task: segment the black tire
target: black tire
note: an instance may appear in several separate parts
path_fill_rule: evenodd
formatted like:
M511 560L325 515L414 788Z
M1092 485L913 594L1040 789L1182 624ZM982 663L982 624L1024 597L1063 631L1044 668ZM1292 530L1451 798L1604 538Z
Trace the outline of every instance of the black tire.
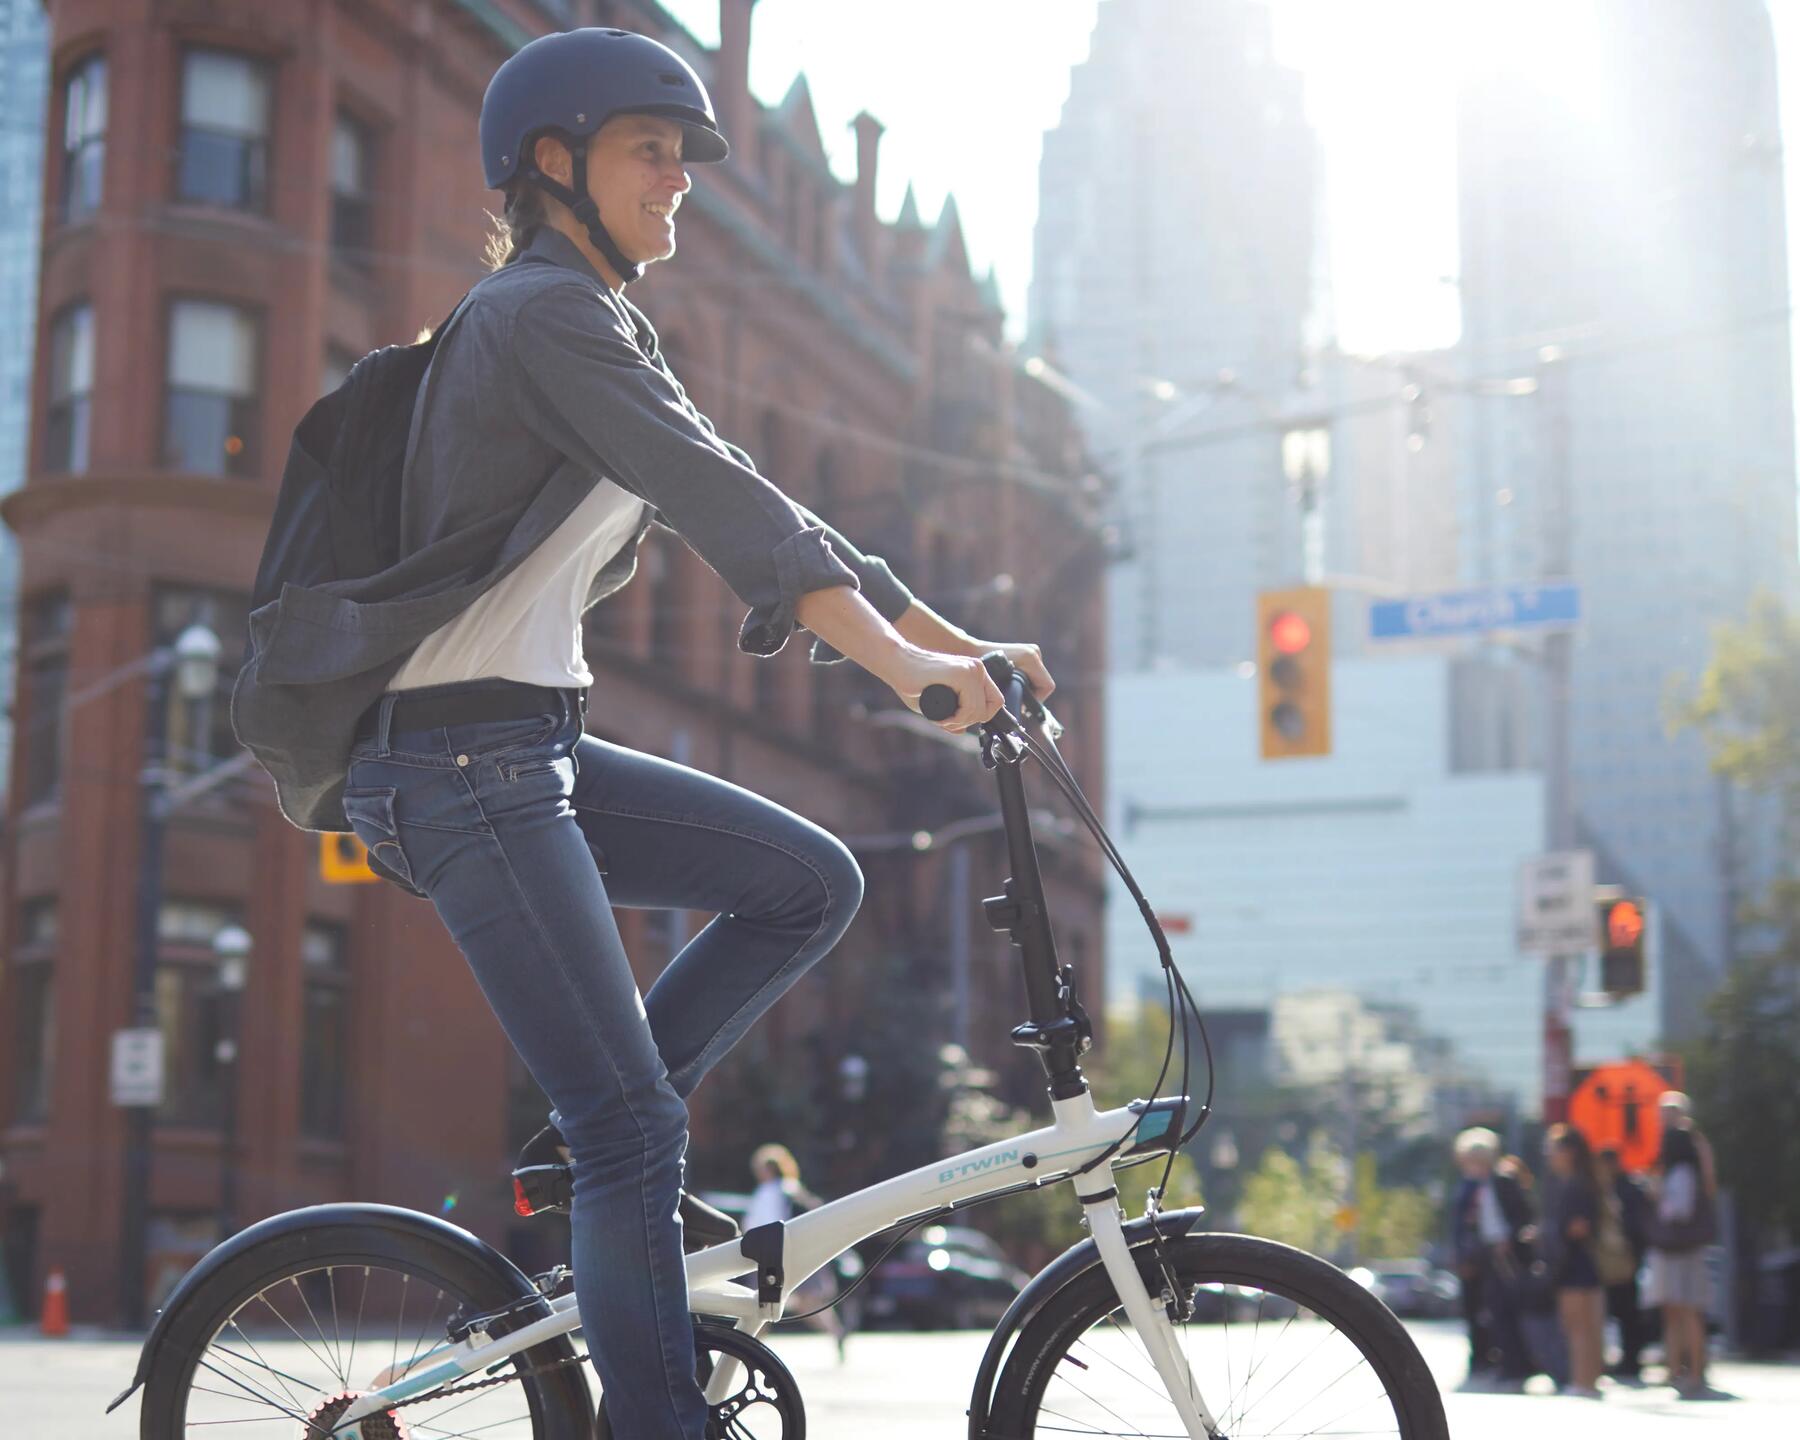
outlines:
M264 1440L276 1433L305 1433L297 1420L290 1432L272 1422L276 1414L313 1416L335 1391L372 1388L379 1370L396 1366L409 1347L424 1348L443 1340L442 1323L459 1304L472 1314L495 1311L521 1298L478 1257L445 1239L370 1222L278 1236L243 1251L189 1296L171 1322L144 1390L140 1413L140 1440L237 1440ZM591 1431L593 1404L581 1364L567 1363L576 1353L565 1335L509 1358L518 1372L555 1366L479 1395L461 1394L398 1409L400 1417L416 1427L451 1406L463 1405L454 1428L460 1431L483 1406L517 1422L503 1434L518 1434L528 1419L533 1440L585 1440ZM251 1412L190 1427L189 1400L204 1394L195 1407ZM307 1317L327 1294L342 1301L328 1321L317 1319L317 1341L309 1343ZM381 1366L387 1309L396 1296L400 1302L391 1358ZM293 1341L281 1336L278 1321L291 1321L289 1311L301 1321ZM350 1311L359 1279L363 1295L353 1329ZM363 1326L374 1310L384 1310L380 1330ZM268 1359L269 1335L279 1338L282 1351ZM264 1403L243 1397L240 1389L267 1393ZM289 1350L302 1359L291 1365L281 1358ZM307 1390L313 1369L322 1383Z
M1193 1321L1176 1329L1202 1395L1231 1440L1256 1440L1259 1424L1293 1434L1294 1412L1316 1403L1327 1415L1309 1414L1299 1433L1335 1429L1337 1402L1348 1400L1356 1434L1394 1434L1405 1440L1449 1440L1439 1389L1408 1333L1381 1303L1337 1268L1301 1250L1249 1236L1199 1233L1166 1240L1162 1249L1181 1290L1195 1305ZM1054 1294L1025 1326L996 1384L988 1434L1016 1440L1039 1433L1040 1413L1045 1434L1182 1434L1182 1427L1153 1369L1134 1335L1103 1329L1091 1340L1096 1327L1118 1326L1116 1293L1103 1268L1095 1265ZM1371 1414L1359 1383L1324 1399L1364 1365L1380 1383L1388 1412ZM1154 1251L1146 1245L1133 1251L1154 1301L1166 1286ZM1132 1385L1121 1394L1111 1370L1129 1368ZM1243 1287L1247 1294L1199 1287ZM1317 1335L1320 1320L1337 1330Z

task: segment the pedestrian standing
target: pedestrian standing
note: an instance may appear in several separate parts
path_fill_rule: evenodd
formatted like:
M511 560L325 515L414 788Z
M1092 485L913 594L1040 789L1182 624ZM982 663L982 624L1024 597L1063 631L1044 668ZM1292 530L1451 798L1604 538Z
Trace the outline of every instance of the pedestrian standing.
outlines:
M1656 1207L1650 1229L1648 1302L1662 1309L1665 1354L1669 1382L1685 1396L1705 1392L1707 1385L1705 1374L1705 1315L1709 1299L1709 1279L1705 1266L1704 1247L1715 1238L1714 1195L1708 1181L1699 1143L1690 1125L1665 1128L1656 1168L1657 1182Z
M1604 1295L1594 1253L1600 1224L1600 1188L1593 1155L1584 1137L1570 1125L1558 1124L1550 1128L1546 1148L1551 1173L1543 1231L1557 1298L1557 1314L1569 1349L1569 1380L1563 1392L1596 1399L1600 1394L1597 1383L1602 1367Z
M1642 1350L1649 1337L1645 1314L1640 1300L1639 1273L1647 1257L1650 1202L1641 1180L1624 1172L1617 1148L1608 1145L1596 1152L1604 1199L1609 1191L1624 1244L1629 1254L1629 1275L1618 1281L1603 1273L1606 1282L1606 1311L1619 1327L1620 1359L1608 1372L1618 1378L1635 1380L1639 1377Z
M1463 1312L1470 1342L1470 1375L1493 1374L1504 1380L1520 1380L1530 1373L1519 1318L1519 1285L1522 1266L1528 1257L1521 1237L1533 1219L1529 1202L1516 1179L1495 1173L1500 1141L1492 1130L1474 1127L1456 1136L1453 1152L1462 1177L1452 1201L1452 1238L1461 1287Z
M802 1184L798 1162L787 1147L778 1143L764 1143L752 1155L751 1168L756 1183L745 1212L743 1227L746 1233L762 1225L785 1222L823 1203ZM834 1336L839 1364L844 1362L849 1325L836 1303L839 1285L829 1265L799 1284L790 1298L795 1317Z

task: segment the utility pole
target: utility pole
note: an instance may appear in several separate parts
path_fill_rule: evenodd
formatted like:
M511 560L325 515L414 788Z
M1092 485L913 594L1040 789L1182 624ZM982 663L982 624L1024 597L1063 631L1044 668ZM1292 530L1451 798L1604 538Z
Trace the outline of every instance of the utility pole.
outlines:
M1571 456L1567 365L1555 346L1539 351L1537 377L1543 424L1542 495L1543 507L1540 572L1545 580L1567 580L1573 572ZM1576 827L1571 785L1570 686L1573 636L1564 629L1546 636L1544 673L1546 681L1545 750L1547 850L1566 853L1576 845ZM1543 1117L1547 1125L1567 1119L1573 1054L1570 1008L1571 970L1581 957L1559 954L1548 957L1545 968Z

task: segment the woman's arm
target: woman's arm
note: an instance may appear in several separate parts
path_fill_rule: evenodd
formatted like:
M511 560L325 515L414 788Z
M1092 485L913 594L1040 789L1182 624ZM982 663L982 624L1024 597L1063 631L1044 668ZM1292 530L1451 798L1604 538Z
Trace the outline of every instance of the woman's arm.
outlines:
M857 591L844 586L813 590L801 596L794 612L799 624L888 685L915 711L924 688L933 683L948 684L958 695L958 711L943 726L956 732L992 717L1002 705L1001 695L977 657L938 653L909 641Z

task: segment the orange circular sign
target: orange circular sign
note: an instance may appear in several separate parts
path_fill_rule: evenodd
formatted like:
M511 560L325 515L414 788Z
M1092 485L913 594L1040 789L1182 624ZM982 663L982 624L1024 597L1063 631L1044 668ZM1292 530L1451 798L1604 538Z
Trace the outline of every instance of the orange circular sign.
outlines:
M1657 1100L1670 1083L1656 1068L1643 1060L1632 1060L1601 1065L1587 1074L1569 1101L1569 1120L1595 1150L1612 1146L1619 1152L1622 1169L1629 1173L1647 1170L1655 1161L1661 1142L1661 1124Z

